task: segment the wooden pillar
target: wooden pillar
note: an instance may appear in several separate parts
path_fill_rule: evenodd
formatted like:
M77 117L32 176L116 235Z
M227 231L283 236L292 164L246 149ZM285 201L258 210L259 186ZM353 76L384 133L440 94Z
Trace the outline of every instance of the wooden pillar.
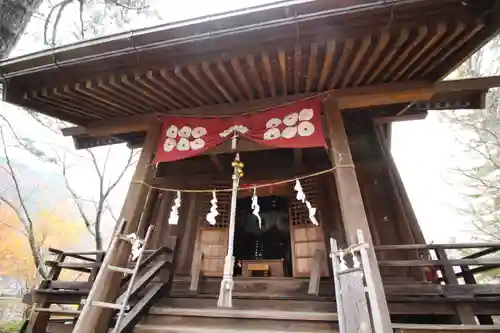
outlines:
M157 199L159 194L158 190L154 189L150 189L147 194L147 198L142 216L139 225L137 229L137 235L142 238L146 236L145 235L149 225L153 224L152 217L153 219L156 212L156 207Z
M145 142L138 162L121 213L120 217L125 223L123 232L127 234L136 232L145 205L148 188L144 183L149 183L153 177L154 168L151 164L157 147L161 132L161 123L153 123L146 136ZM109 309L104 309L99 307L85 306L77 322L73 331L75 333L96 333L107 332L113 311ZM123 277L121 273L105 269L101 269L89 295L89 299L107 302L115 303L120 290L120 282ZM131 249L131 244L123 241L113 242L106 256L105 262L111 265L123 267L127 264Z
M154 222L155 228L155 232L152 236L151 246L157 248L168 244L169 232L171 227L168 223L168 219L170 215L173 202L174 194L173 192L163 192L158 199L156 206L157 212L155 216Z
M374 318L374 325L380 329L380 332L388 333L392 332L392 326L387 303L370 230L352 157L346 131L340 110L335 100L329 100L325 106L325 111L327 120L331 155L335 169L334 171L341 212L343 218L347 240L349 245L358 244L357 230L362 230L365 241L369 246L367 250L367 262L362 263L368 266L374 286L374 292L375 296L373 300L376 308L372 308L372 312L379 312L381 316Z
M199 216L201 213L203 193L191 193L189 196L189 207L186 219L186 224L183 230L179 261L178 260L179 273L183 274L190 273L196 239L198 227Z

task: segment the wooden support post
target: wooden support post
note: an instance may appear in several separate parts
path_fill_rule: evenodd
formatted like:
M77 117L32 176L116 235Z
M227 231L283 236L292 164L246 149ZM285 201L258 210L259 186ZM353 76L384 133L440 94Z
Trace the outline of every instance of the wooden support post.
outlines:
M133 233L137 232L138 225L144 208L148 187L141 182L149 183L153 177L153 172L154 168L151 165L161 132L161 125L159 122L151 126L146 136L145 143L135 170L132 182L129 188L120 217L125 223L123 230L125 234ZM109 309L105 309L91 306L86 306L82 312L73 330L74 333L96 333L107 332L113 311ZM120 282L122 278L122 274L109 270L101 269L89 295L89 299L114 303L119 295L120 289ZM120 241L122 242L113 242L108 251L105 261L108 264L122 267L126 265L131 251L131 243ZM116 232L121 232L119 227Z
M477 284L477 282L474 276L474 274L471 270L468 265L463 265L461 266L460 266L462 273L463 278L466 284L473 284L473 285ZM492 316L488 315L477 315L478 320L481 325L493 325L495 324L492 318Z
M335 100L331 99L325 104L325 112L327 116L327 120L330 146L333 163L336 168L334 172L339 200L347 238L349 245L353 245L358 243L357 229L361 230L365 238L365 242L369 245L367 251L367 261L363 265L368 265L372 276L374 286L375 302L381 315L374 324L375 327L379 327L381 332L388 333L392 332L392 328L390 316L381 276L375 252L370 230L352 157L344 124L340 110Z
M147 198L139 225L137 229L137 234L139 238L144 238L148 227L151 223L151 219L154 215L155 205L157 203L157 199L160 191L153 189L149 189L147 196Z
M441 267L443 277L446 283L450 285L458 286L459 284L458 279L451 264L447 263L449 259L444 248L439 248L435 249L437 258L443 263ZM473 313L472 309L469 305L457 303L455 306L461 324L466 325L476 325L475 317Z
M195 245L194 256L191 271L191 276L190 291L194 291L192 292L198 291L198 287L201 270L201 268L203 257L203 253L200 245L197 241Z
M193 258L193 251L195 243L198 223L201 212L200 208L201 206L201 198L200 193L190 193L188 196L188 207L185 220L184 221L185 223L182 229L182 234L179 257L178 260L178 272L182 274L190 274Z
M319 291L321 279L321 272L323 265L323 260L325 260L323 250L317 249L314 254L313 259L313 263L311 271L310 276L308 291L308 295L314 295L319 296Z
M29 320L26 332L45 332L47 326L49 322L50 313L44 312L32 311ZM61 273L61 269L60 265L56 265L51 268L46 280L42 281L40 285L40 289L48 288L51 282L58 279ZM32 308L44 308L49 307L48 296L44 294L36 299ZM60 264L66 259L66 255L62 252L57 255L56 261Z

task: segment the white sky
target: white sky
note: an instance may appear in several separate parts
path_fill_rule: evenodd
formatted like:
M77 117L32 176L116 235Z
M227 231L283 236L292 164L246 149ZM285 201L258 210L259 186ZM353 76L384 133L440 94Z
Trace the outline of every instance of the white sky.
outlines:
M395 123L393 127L392 151L421 226L428 241L441 242L448 242L453 238L468 238L462 232L467 228L463 218L457 213L455 208L460 199L456 193L447 183L444 178L452 163L451 154L457 148L454 142L454 134L439 121L436 113L431 113L427 119L416 121ZM152 0L152 4L159 9L163 22L183 19L235 9L247 6L268 3L270 0L243 0L235 1L213 0L186 0L180 1ZM3 103L0 107L0 112L13 120L17 129L40 142L55 143L78 154L74 150L71 139L56 136L42 128L28 117L14 108ZM35 18L30 23L26 33L11 56L19 55L37 51L43 48L43 19ZM71 182L78 191L91 195L89 183L94 178L86 164L76 166L72 171ZM125 193L131 176L128 174L124 182L118 190L120 194L114 197L115 210L118 214ZM128 28L134 28L159 24L159 20L136 18ZM127 150L123 147L116 152L120 158L110 159L109 171L117 167ZM68 15L60 27L74 25L74 16ZM74 40L67 31L61 38L68 42ZM105 148L99 148L101 158L105 153ZM108 32L117 32L115 28L109 27ZM75 12L75 7L68 10ZM42 11L47 9L43 6Z

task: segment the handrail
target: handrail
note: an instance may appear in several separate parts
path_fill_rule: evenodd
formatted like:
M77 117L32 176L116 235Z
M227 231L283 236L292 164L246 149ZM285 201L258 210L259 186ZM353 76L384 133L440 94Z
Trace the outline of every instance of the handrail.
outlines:
M93 255L92 253L78 252L66 252L58 249L52 248L48 248L50 254L59 255L63 255L66 257L70 257L75 259L79 259L85 261L94 262L98 261L96 259L87 257L84 255Z
M500 258L477 258L475 259L458 259L436 260L382 260L378 262L379 266L390 267L424 267L441 266L447 264L454 266L464 266L462 265L471 266L489 266L500 265Z
M425 250L448 249L461 249L484 248L491 248L500 249L500 242L493 242L491 243L464 243L442 244L413 244L391 245L385 245L375 246L375 251L379 251L408 250Z

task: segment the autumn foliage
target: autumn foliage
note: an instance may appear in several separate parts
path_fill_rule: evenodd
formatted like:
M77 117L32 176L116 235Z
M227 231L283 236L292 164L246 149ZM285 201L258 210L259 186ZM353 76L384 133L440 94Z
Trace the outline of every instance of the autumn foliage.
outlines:
M38 282L37 272L26 232L21 222L14 211L7 205L0 204L0 275L3 275L18 279L22 285L23 289L28 290L34 287ZM34 221L34 229L35 241L42 258L46 258L48 254L48 248L51 247L61 249L67 249L78 242L78 239L82 232L81 224L73 221L69 221L62 216L59 216L52 211L45 210L41 210L33 217Z

